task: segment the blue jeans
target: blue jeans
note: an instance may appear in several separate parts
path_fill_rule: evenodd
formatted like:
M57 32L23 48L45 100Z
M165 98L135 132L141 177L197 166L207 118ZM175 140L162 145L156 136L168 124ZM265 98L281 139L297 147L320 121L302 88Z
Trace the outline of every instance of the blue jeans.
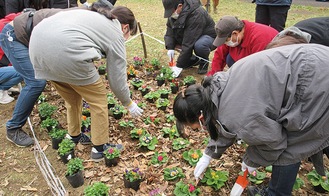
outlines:
M14 68L15 67L9 66L5 67L0 68L0 90L7 90L13 86L16 85L23 80L19 73L16 72Z
M12 119L7 122L7 130L19 128L25 125L27 119L31 113L35 103L42 92L46 84L46 80L39 80L35 79L34 71L29 55L29 51L27 47L18 41L15 35L13 27L8 23L3 29L0 35L0 43L3 50L15 69L21 76L24 80L25 84L22 89L16 103L13 114Z
M194 52L196 55L201 57L207 60L208 60L210 52L216 48L213 45L214 38L208 35L203 35L195 42L194 47Z
M272 174L270 182L269 181L268 194L270 196L290 196L295 182L300 165L300 162L294 164L283 166L277 166L273 165L272 170Z
M226 64L228 65L229 69L235 62L229 53L226 58Z

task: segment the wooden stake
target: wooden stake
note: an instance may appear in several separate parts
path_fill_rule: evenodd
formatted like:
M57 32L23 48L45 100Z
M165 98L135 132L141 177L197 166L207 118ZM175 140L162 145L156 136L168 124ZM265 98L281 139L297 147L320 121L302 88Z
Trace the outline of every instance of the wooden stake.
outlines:
M138 28L141 34L141 38L143 47L144 54L144 58L147 58L147 54L145 41L143 33L139 22L136 24L138 24Z

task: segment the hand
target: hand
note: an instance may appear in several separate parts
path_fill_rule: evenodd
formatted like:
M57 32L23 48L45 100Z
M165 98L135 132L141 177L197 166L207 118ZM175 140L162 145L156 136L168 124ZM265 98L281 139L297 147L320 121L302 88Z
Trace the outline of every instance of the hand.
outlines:
M144 111L140 108L138 106L135 102L132 102L128 107L130 113L132 117L134 117L141 116L143 112Z
M169 62L170 60L171 62L174 57L174 55L175 51L173 50L168 50L167 54L169 58Z
M212 158L204 153L203 154L203 155L198 162L194 170L194 176L197 181L199 179L201 175L208 166L209 165Z
M247 168L249 174L251 174L255 171L256 171L257 168L251 167L247 165L243 162L242 163L242 169L243 173Z

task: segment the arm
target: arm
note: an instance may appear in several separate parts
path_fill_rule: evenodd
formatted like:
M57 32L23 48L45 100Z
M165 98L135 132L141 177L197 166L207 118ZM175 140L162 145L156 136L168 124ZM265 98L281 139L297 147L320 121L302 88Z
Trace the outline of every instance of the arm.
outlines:
M171 22L169 18L166 25L167 27L166 33L164 37L165 44L165 48L168 50L174 50L175 48L176 43L175 43L172 27L170 22Z
M216 72L223 71L224 68L226 64L226 57L229 52L229 47L225 45L223 45L216 48L214 55L212 62L211 70L206 74L209 76L210 76L216 73Z

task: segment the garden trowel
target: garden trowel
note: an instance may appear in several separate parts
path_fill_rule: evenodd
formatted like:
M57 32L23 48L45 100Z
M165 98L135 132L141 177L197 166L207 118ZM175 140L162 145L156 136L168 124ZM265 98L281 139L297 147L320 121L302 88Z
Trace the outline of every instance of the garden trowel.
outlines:
M246 188L248 184L247 173L248 175L248 171L247 168L244 172L243 176L238 176L238 177L230 193L230 196L240 196L245 188Z

